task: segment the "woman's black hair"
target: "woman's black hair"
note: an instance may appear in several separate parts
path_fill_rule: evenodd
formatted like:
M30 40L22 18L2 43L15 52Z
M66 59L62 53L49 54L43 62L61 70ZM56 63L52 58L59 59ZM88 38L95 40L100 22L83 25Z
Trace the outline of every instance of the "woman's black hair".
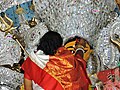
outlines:
M41 38L39 43L37 47L37 50L41 50L45 53L43 54L50 55L54 55L55 54L57 49L62 46L63 40L60 34L54 31L48 31L48 32L44 34L42 38Z

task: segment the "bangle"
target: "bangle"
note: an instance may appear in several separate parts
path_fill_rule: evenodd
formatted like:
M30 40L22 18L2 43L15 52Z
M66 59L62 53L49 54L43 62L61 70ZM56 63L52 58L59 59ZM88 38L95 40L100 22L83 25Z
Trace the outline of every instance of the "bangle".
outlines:
M84 53L85 53L85 50L82 48L78 48L77 47L76 52L80 50Z

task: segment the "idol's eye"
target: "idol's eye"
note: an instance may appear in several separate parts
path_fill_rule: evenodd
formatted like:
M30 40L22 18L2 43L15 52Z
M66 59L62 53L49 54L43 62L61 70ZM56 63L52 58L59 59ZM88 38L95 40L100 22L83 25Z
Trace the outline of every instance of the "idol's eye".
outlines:
M68 50L72 53L74 54L75 52L75 48L71 46L72 47L68 47L67 50Z
M76 52L74 50L70 50L72 53L73 54Z

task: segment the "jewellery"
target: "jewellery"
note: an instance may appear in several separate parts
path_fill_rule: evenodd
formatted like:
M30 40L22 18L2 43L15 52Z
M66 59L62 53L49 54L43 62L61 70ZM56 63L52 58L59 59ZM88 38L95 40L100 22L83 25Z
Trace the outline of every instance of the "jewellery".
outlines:
M17 8L15 12L16 12L16 14L20 15L26 12L24 10L20 5L17 5Z
M33 0L31 2L30 10L35 11L35 6L33 2Z
M12 33L14 32L12 32L15 28L13 26L13 21L9 18L8 18L4 12L2 12L0 18L0 24L1 22L0 27L0 31L5 32L5 36L6 35L9 33L13 34Z
M30 28L35 27L37 24L36 20L35 22L35 17L33 17L32 20L28 21L28 26L29 24Z
M76 52L80 50L84 53L85 53L84 49L82 48L78 48L77 47Z
M120 40L119 35L115 34L114 33L113 37L110 37L111 42L117 46L120 52Z

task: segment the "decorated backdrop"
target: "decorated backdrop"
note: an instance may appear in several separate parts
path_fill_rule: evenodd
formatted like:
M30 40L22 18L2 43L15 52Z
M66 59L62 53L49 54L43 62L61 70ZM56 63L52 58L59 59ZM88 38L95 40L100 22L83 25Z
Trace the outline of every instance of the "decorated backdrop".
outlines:
M21 59L21 55L25 59L27 56L27 54L21 50L20 45L13 39L13 35L19 36L18 37L18 41L22 41L21 42L25 49L28 53L36 50L36 46L38 42L40 37L42 37L43 34L49 30L55 31L59 32L62 36L64 40L64 41L70 37L77 35L82 37L86 39L90 43L94 50L94 57L96 58L90 58L88 62L87 70L89 75L93 73L93 72L97 72L113 68L117 66L120 60L120 54L118 49L110 40L110 38L114 38L114 39L119 41L120 37L120 23L119 8L115 1L116 0L0 0L0 28L2 32L0 32L0 90L19 90L19 88L23 83L23 73L18 72L10 68L13 67L14 63L18 63ZM12 33L9 31L6 33L2 31L8 30L5 28L9 27L9 26L14 28L15 29L11 29ZM9 18L12 22L6 20L5 18ZM11 22L14 25L10 25Z

